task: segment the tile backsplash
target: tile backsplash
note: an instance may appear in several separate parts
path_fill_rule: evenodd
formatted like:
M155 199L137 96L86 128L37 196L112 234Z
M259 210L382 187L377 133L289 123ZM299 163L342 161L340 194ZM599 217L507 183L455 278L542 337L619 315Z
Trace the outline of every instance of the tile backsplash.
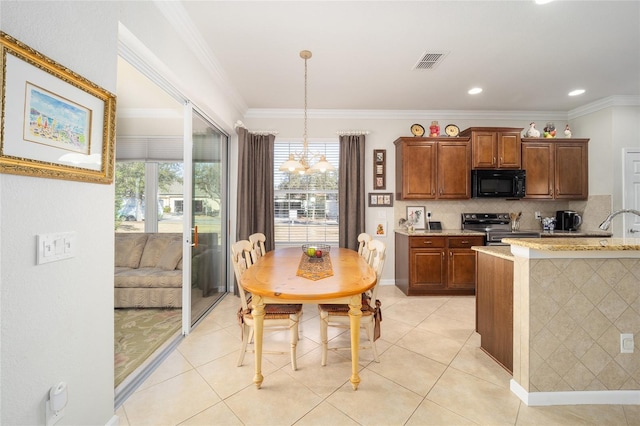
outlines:
M424 206L426 211L431 211L431 220L441 222L443 229L461 229L461 213L499 213L522 212L520 223L520 230L541 230L541 223L535 219L535 212L539 211L542 217L555 217L556 210L576 210L583 218L582 230L597 230L599 225L611 211L611 195L594 195L583 201L560 201L502 200L479 199L440 201L396 201L394 207L394 218L393 227L397 229L399 218L406 218L407 212L407 206Z

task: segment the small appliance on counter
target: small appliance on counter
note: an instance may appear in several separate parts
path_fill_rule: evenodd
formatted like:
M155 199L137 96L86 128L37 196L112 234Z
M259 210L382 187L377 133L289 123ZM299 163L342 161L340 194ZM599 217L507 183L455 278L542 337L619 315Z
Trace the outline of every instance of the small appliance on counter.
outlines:
M582 219L580 215L575 211L565 210L556 211L556 217L555 230L573 231L577 231L582 223Z
M494 246L499 245L504 246L509 245L500 241L504 238L540 238L541 233L534 231L521 231L512 229L511 222L510 213L461 213L461 225L462 230L481 232L486 232L485 245L490 246ZM519 214L513 214L517 224L519 218Z

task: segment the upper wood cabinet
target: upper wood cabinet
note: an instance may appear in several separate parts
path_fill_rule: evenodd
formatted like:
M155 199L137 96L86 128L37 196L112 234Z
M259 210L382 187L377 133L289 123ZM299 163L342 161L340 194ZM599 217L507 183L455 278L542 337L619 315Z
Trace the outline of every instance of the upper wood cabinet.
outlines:
M472 127L461 132L461 136L467 136L471 138L472 148L472 169L521 169L521 132L524 128L478 127Z
M558 139L522 138L522 167L526 172L526 199L588 199L588 139Z
M447 137L429 138L403 137L395 140L396 152L396 199L401 200L424 199L469 199L471 195L471 146L470 139L466 137L451 138Z

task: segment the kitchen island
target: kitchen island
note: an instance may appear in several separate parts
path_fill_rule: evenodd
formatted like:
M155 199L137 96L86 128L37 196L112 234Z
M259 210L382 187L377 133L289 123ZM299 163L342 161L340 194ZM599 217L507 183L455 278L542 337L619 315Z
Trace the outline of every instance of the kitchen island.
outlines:
M513 370L513 265L514 259L509 246L482 246L472 248L477 252L476 265L476 331L481 337L480 348L511 374Z
M640 404L640 355L637 349L632 353L621 353L620 333L630 333L640 339L640 239L604 238L539 238L535 239L503 239L510 245L514 260L513 297L513 377L510 389L527 405L611 404Z

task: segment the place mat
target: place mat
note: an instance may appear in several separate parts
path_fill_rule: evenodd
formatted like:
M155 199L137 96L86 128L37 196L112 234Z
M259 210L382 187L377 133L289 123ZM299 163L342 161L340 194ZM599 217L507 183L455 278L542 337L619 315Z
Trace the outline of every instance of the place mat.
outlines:
M312 258L303 253L300 261L296 275L305 278L312 280L319 280L328 277L333 276L333 271L329 253L327 253L321 258Z

